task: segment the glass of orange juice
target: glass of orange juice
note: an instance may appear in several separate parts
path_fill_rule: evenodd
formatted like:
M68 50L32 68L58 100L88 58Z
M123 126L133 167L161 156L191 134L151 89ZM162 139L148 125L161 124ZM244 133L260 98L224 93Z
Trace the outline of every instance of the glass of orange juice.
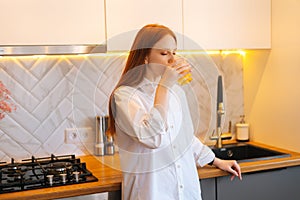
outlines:
M179 85L184 85L190 83L192 80L193 79L192 76L191 72L188 73L187 74L185 70L183 73L186 73L185 75L180 77L177 82L178 82ZM180 56L176 55L175 58L175 62L177 63L181 63L183 65L189 65L189 64L186 60L186 59Z

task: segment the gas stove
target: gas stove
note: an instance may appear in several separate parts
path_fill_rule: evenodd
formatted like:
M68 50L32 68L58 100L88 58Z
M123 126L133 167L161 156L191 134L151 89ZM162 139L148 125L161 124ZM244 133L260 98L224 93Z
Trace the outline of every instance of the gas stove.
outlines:
M80 162L80 159L75 157L75 155L68 155L56 156L52 154L50 157L46 157L36 158L33 155L31 158L23 160L20 162L16 162L12 158L10 163L0 162L0 194L4 193L21 191L44 188L60 186L90 182L99 181L86 167L86 163Z

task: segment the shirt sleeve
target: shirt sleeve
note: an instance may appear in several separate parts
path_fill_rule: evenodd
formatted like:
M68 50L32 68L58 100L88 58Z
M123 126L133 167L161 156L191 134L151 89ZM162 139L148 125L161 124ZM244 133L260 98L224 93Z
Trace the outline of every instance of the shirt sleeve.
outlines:
M115 114L115 118L116 126L124 133L137 140L149 148L159 148L162 144L163 136L166 132L166 126L162 117L159 111L153 105L149 110L145 105L145 99L142 98L137 89L126 86L122 86L114 92Z
M215 157L215 155L211 149L207 146L202 143L194 134L194 130L192 128L193 133L192 140L191 138L192 144L192 149L195 161L197 166L203 167L205 165L211 162ZM191 115L189 111L188 103L185 95L183 91L180 91L181 97L182 106L184 111L184 114L186 122L189 126L193 127L193 125Z
M192 149L193 147L194 158L197 166L203 167L205 165L211 162L215 158L215 154L213 152L209 147L205 145L195 136L194 141L193 139Z

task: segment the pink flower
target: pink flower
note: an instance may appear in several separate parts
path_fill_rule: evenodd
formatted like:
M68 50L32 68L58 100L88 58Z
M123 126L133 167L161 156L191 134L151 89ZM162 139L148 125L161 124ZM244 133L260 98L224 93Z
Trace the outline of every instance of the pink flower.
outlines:
M6 113L10 113L14 110L16 110L16 106L12 103L10 97L9 98L10 92L5 86L2 82L1 80L0 82L0 120L4 118Z

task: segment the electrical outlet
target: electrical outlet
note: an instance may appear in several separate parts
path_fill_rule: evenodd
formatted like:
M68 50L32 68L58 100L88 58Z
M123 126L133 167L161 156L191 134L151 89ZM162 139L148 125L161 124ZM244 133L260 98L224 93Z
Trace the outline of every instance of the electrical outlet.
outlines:
M81 144L88 143L92 141L93 141L92 135L93 136L92 132L92 128L90 127L86 127L84 128L66 128L65 131L65 143L68 144Z

